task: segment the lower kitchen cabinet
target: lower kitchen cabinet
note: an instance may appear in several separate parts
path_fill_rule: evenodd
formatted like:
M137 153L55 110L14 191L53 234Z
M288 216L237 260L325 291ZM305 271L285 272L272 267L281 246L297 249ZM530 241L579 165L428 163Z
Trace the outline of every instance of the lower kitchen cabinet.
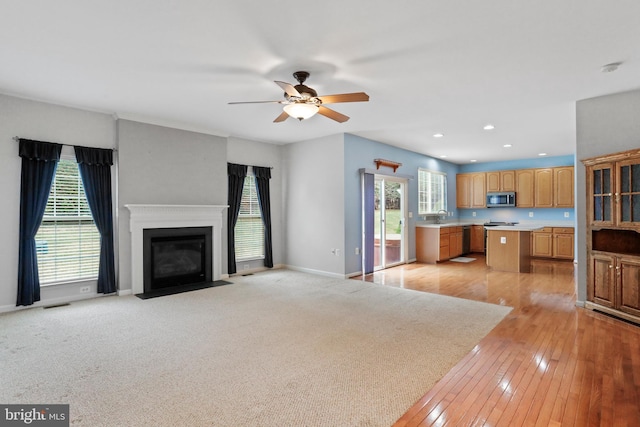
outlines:
M640 257L636 256L624 255L595 251L591 252L589 266L588 300L602 308L609 308L617 312L633 316L633 320L637 322L640 317Z
M462 245L463 247L463 236L462 227L450 227L449 238L449 259L457 257L462 255L463 250Z
M532 233L532 256L537 257L553 257L553 227L546 227L541 230L537 230Z
M416 227L416 260L419 262L429 263L433 264L439 261L444 261L458 256L462 254L462 237L463 239L462 227Z
M560 259L567 259L574 260L574 228L563 228L553 227L553 257Z
M543 229L532 232L532 245L531 254L535 257L543 257L559 259L574 259L574 229L570 227L544 227Z

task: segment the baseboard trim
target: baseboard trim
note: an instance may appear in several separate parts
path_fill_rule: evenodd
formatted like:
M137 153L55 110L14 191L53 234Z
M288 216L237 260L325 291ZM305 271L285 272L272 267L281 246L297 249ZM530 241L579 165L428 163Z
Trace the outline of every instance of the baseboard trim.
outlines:
M344 274L335 273L312 269L301 267L286 265L285 269L286 268L291 270L296 271L307 273L314 274L327 277L344 279L348 277Z
M27 306L14 306L10 305L0 306L0 313L15 312L27 309L48 307L46 306L65 304L90 299L99 298L112 295L112 294L107 295L95 293L90 293L72 297L68 296L62 297L43 300L34 303L34 304Z

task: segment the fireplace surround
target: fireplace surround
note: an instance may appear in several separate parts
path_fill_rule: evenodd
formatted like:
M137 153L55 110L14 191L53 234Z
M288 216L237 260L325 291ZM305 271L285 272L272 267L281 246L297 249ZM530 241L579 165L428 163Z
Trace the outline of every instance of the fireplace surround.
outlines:
M156 229L173 229L197 227L211 227L211 281L222 280L222 252L222 213L227 206L223 205L154 205L128 204L124 206L130 211L131 253L131 285L133 294L141 294L145 292L144 285L144 231Z

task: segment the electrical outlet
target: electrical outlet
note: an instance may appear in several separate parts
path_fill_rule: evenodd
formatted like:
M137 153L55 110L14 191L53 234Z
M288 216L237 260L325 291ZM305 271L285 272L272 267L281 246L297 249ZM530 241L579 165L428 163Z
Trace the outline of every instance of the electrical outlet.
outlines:
M80 290L81 293L89 293L90 291L90 287L88 286L83 286L85 287L81 287Z
M409 218L413 218L413 214L410 210L410 212L408 212L408 216Z
M335 249L335 254L336 256L340 256L340 249Z
M355 249L355 254L358 255L360 254L360 249L361 248L357 247Z
M500 239L500 243L502 244L506 244L507 242L507 238L505 236L501 236Z
M534 217L534 212L529 212L529 217Z
M564 212L564 216L565 218L569 218L570 217L570 213L568 212Z
M472 216L475 217L476 217L476 212L474 212L476 211L472 212Z

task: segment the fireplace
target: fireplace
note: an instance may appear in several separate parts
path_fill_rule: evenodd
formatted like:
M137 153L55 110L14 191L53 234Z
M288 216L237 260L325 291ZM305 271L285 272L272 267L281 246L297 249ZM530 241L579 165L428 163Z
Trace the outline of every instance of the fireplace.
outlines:
M211 281L222 280L222 274L222 213L227 206L223 205L152 205L128 204L124 206L130 211L129 227L131 234L131 293L136 294L141 294L145 292L144 283L144 231L154 229L180 229L205 227L211 229L212 237L212 250L206 256L211 261Z
M212 281L212 227L183 227L179 228L143 229L143 269L144 289L145 293L164 288Z

